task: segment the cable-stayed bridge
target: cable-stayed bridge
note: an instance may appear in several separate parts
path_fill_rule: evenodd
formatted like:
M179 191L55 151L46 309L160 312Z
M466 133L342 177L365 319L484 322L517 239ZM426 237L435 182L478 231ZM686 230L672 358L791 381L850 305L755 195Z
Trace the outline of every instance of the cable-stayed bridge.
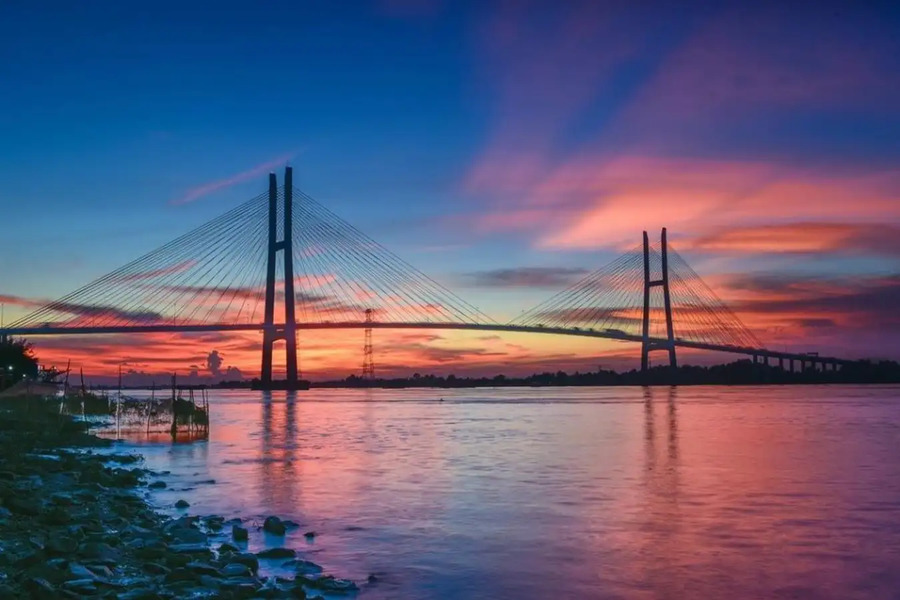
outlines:
M834 369L850 361L837 358L769 350L750 332L667 242L665 228L658 243L651 244L645 231L640 245L511 321L499 323L403 260L294 186L289 166L281 187L270 173L269 190L178 238L55 301L41 306L0 331L0 336L221 331L262 331L261 381L271 385L274 342L285 340L287 384L298 381L297 332L321 329L445 329L523 332L602 338L642 344L642 368L647 369L650 351L667 352L669 365L677 366L676 348L729 352L753 357L754 362L776 359L782 367Z

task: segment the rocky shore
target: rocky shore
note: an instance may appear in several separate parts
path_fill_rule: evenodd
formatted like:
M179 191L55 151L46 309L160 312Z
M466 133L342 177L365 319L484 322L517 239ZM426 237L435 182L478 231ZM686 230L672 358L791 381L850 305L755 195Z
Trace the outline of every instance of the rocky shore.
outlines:
M359 588L353 582L324 575L320 565L298 558L294 550L282 547L268 548L255 555L244 550L250 529L238 519L227 520L215 515L171 518L156 513L138 491L145 485L162 485L140 466L140 456L112 454L96 450L111 443L89 434L86 425L58 413L58 403L33 398L17 398L0 402L0 598L114 598L124 600L167 598L310 598L352 594ZM259 560L277 560L296 575L292 577L260 577ZM272 516L262 526L266 532L277 537L293 524ZM224 533L232 541L212 545L210 538L222 539Z

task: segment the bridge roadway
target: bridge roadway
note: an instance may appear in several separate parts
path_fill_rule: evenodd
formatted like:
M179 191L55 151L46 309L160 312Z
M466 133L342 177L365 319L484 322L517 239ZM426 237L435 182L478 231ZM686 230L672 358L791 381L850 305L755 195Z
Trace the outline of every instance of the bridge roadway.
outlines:
M607 339L640 343L644 340L642 336L630 334L617 330L600 330L573 328L559 328L502 324L489 324L434 322L324 322L320 323L297 323L296 330L359 329L434 329L553 334ZM56 328L48 326L40 327L0 329L0 336L19 335L24 336L153 333L176 333L234 331L263 331L264 324L176 325L152 324L154 325ZM764 362L770 358L784 360L796 360L807 363L836 366L851 364L858 361L807 354L784 352L766 349L712 344L682 340L675 338L675 347L730 353L762 358ZM651 344L667 344L667 340L663 338L649 338ZM275 328L282 329L284 324L275 324Z

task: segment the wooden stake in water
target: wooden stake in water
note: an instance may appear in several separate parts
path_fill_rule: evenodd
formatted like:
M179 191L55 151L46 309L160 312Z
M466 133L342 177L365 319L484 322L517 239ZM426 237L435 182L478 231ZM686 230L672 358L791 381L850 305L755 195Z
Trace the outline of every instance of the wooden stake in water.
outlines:
M176 374L177 373L173 372L172 379L172 412L173 410L172 420L171 431L170 431L173 442L175 440L177 431L177 409L176 386Z

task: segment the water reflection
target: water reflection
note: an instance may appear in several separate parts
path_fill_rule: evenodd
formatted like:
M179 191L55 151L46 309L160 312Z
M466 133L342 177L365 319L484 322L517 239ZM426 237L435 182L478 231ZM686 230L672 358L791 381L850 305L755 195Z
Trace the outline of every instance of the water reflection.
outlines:
M900 428L899 388L879 390L827 387L770 387L763 389L702 387L529 390L441 391L446 401L438 404L431 390L319 390L301 394L216 392L209 448L141 447L151 469L174 471L165 477L170 488L155 493L169 507L190 486L191 511L253 519L268 513L292 519L321 534L309 548L301 533L280 542L303 551L335 573L361 582L374 571L381 583L365 591L366 600L447 598L536 600L549 597L654 599L661 598L895 598L900 585L895 559L900 553L900 463L896 456L896 433Z
M682 520L680 484L677 396L677 387L672 386L665 389L645 387L643 391L644 403L644 472L643 487L645 495L639 518L640 543L632 562L640 572L635 576L635 581L644 581L657 591L657 598L683 598L686 582L680 579L678 565L685 550L682 532ZM663 427L656 427L658 405L665 401Z
M263 503L267 506L291 506L298 500L297 487L299 476L297 468L298 463L296 455L298 442L297 429L297 397L295 391L286 391L283 397L273 397L272 391L263 392L261 407L261 445L258 476L259 480L258 485Z

